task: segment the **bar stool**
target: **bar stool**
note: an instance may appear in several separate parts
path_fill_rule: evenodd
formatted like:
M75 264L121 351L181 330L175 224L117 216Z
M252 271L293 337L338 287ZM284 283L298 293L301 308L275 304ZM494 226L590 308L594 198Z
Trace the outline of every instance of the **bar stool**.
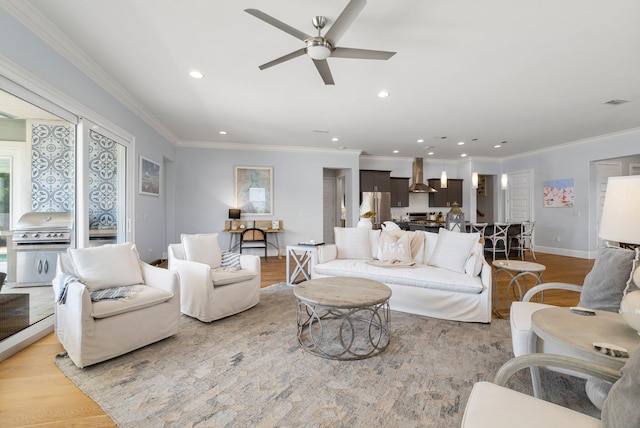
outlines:
M534 260L536 260L535 251L534 253L532 234L536 222L526 221L521 223L521 228L520 233L512 237L511 240L516 242L516 246L512 246L511 249L518 250L522 260L525 260L524 251L530 251Z
M485 235L485 240L491 241L492 245L491 251L492 249L493 260L495 260L495 256L496 252L504 252L506 259L508 259L509 249L508 229L512 225L509 223L505 223L495 222L494 225L494 229L492 235ZM497 244L501 242L505 248L501 249L497 248Z

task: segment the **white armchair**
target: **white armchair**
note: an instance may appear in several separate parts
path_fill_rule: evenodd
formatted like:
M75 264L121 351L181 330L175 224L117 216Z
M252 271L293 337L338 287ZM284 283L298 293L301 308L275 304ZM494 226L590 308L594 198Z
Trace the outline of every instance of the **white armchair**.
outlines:
M461 428L498 428L502 427L537 428L546 426L563 427L598 427L602 426L621 427L637 426L640 416L637 405L633 405L640 387L637 376L637 368L640 358L631 359L625 367L629 366L626 374L622 368L623 379L618 371L582 360L558 355L544 354L531 354L514 358L503 365L496 375L494 382L479 382L474 385L466 405ZM541 400L505 387L509 379L517 371L535 366L556 367L576 372L581 372L586 377L594 377L607 382L615 383L602 411L602 421L592 417L547 401Z
M258 304L260 299L260 290L261 272L260 257L253 255L244 255L224 253L224 259L218 243L218 233L208 234L182 235L180 244L170 244L168 250L168 268L179 273L181 294L181 312L204 322L209 322L239 313Z
M54 318L55 333L71 360L81 368L113 358L171 336L178 332L180 316L180 294L178 277L176 273L141 262L131 243L83 249L70 249L67 254L59 254L56 275L53 281L53 288L56 299ZM103 298L110 292L120 295L115 298Z

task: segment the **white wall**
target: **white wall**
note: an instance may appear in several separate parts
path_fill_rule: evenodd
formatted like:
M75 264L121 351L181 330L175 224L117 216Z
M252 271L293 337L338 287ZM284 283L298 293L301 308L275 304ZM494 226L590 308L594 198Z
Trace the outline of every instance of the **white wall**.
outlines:
M274 216L242 216L249 220L283 220L284 233L279 236L280 248L310 239L322 240L323 208L322 210L323 168L350 169L353 176L358 176L359 165L358 152L341 151L325 152L307 150L279 151L234 150L180 147L177 151L176 174L176 229L175 243L181 233L221 232L228 217L228 209L234 207L235 199L234 166L268 166L274 169ZM347 184L352 195L351 216L353 223L357 222L357 194L359 183L357 179ZM228 248L230 235L222 233L219 238L223 249ZM276 254L272 248L269 254Z
M175 159L175 146L93 81L28 30L0 7L0 40L6 41L0 44L0 74L36 93L48 92L45 97L76 115L84 117L117 134L122 131L135 137L135 154L133 160L137 163L139 154L162 165L164 159ZM137 188L131 190L135 195L135 241L144 260L149 261L159 258L166 252L166 238L164 232L166 219L165 196L163 191L160 198L138 195Z

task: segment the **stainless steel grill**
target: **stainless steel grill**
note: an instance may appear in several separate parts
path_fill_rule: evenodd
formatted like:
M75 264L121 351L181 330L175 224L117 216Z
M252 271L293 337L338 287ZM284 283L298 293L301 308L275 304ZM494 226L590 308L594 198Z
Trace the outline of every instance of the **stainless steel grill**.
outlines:
M73 225L73 218L72 213L62 212L30 212L23 215L18 221L12 235L12 242L8 249L8 282L31 285L49 285L55 274L55 270L57 255L70 247L72 241Z
M19 220L13 233L13 241L14 245L49 243L70 243L73 220L71 213L63 212L30 212L23 215Z

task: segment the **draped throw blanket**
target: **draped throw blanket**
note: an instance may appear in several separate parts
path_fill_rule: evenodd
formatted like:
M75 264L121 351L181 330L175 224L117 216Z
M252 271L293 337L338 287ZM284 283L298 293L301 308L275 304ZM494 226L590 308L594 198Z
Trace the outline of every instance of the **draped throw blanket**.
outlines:
M127 297L134 291L136 286L133 285L129 286L125 286L109 288L92 291L90 294L91 300L94 302L105 300L120 299ZM62 273L58 280L61 285L60 290L56 299L56 304L65 304L66 302L67 291L70 284L74 282L82 282L76 277L66 273Z

